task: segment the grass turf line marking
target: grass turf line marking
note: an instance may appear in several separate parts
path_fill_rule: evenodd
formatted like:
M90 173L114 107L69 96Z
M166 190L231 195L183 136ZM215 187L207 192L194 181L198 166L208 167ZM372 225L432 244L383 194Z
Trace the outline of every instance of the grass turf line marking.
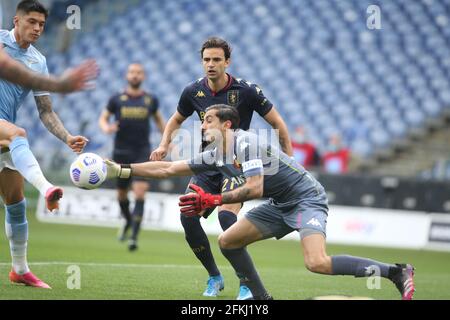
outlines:
M204 266L196 265L187 265L165 264L132 264L110 263L100 263L78 262L74 262L52 261L47 262L35 262L27 263L31 266L36 266L59 265L73 265L99 267L109 267L140 268L175 268L196 269L200 269ZM7 266L11 266L11 262L0 262L0 267ZM231 266L219 266L220 268L231 269Z

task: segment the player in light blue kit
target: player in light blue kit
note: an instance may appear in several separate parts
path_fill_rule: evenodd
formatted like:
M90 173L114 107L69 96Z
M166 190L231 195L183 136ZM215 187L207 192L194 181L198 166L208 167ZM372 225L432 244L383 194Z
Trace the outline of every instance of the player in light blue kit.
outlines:
M9 240L12 259L12 269L9 275L10 281L14 283L22 283L33 287L50 288L50 286L35 276L28 267L27 258L28 225L26 217L26 201L23 194L24 178L40 191L46 200L47 210L52 211L59 208L59 200L63 194L63 189L53 186L44 176L36 159L30 150L25 130L15 125L17 111L31 89L0 79L0 193L6 208L6 233ZM0 41L6 54L32 71L44 75L48 75L45 57L38 50L32 46L39 38L43 31L48 12L43 5L36 1L26 0L18 3L14 24L15 28L10 31L0 30ZM48 130L58 138L64 142L75 152L81 152L87 143L87 138L80 136L73 136L69 134L52 108L52 104L49 93L44 91L34 91L35 99L41 120ZM18 83L23 83L23 79L19 79Z
M232 265L237 275L250 289L254 299L271 299L260 279L246 248L251 243L273 237L279 239L295 230L299 231L305 264L308 270L317 273L332 275L352 275L356 277L368 277L376 274L389 279L395 284L404 300L411 300L414 292L413 267L409 264L388 264L364 258L344 255L328 256L326 252L326 227L328 212L328 203L325 191L319 182L294 160L274 146L258 139L256 135L237 129L239 124L239 115L235 108L224 105L215 105L206 109L202 130L207 141L214 142L213 149L206 151L187 161L163 162L151 162L119 165L107 160L108 177L116 177L127 178L131 175L154 178L166 178L172 176L184 176L212 170L217 171L228 177L238 177L243 175L245 182L234 190L214 195L206 192L196 185L189 185L194 192L180 197L181 213L189 216L202 215L205 209L219 206L224 203L238 203L262 197L269 198L266 202L254 208L219 236L219 244L222 252Z

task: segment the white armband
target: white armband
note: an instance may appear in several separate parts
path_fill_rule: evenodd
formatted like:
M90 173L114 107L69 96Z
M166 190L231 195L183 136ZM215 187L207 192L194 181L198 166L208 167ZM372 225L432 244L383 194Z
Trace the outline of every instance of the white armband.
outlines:
M263 164L261 159L255 159L243 163L242 166L243 173L255 169L263 169Z

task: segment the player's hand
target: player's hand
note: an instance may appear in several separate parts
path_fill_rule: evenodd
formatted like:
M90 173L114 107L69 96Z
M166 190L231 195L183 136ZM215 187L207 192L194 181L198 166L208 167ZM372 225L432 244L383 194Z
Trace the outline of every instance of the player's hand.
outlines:
M108 159L104 159L104 162L107 168L107 179L117 178L121 178L128 179L131 175L131 169L129 165L122 165Z
M99 72L99 68L97 64L94 60L89 60L84 62L78 66L72 69L68 69L59 79L59 84L56 91L63 93L67 93L94 88L93 83L92 85L91 81L98 77Z
M164 159L167 156L168 148L163 146L160 146L152 152L149 158L149 160L154 161L160 161Z
M108 128L107 126L105 132L107 134L112 134L117 132L118 130L119 132L119 122L117 121L109 125L108 124Z
M204 209L213 208L217 206L222 204L222 195L214 195L206 192L200 187L194 184L190 184L189 188L194 191L194 193L190 193L182 196L178 199L180 200L179 204L181 213L187 217L191 217L199 215Z
M104 159L107 169L107 179L118 178L120 174L121 169L120 165L113 161L108 159Z
M73 136L69 135L66 142L69 147L77 154L82 153L86 145L89 140L85 137L81 136Z

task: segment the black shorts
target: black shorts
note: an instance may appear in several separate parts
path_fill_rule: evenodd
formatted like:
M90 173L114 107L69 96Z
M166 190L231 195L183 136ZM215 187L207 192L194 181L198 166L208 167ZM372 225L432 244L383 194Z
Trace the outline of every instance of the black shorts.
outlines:
M125 164L146 162L149 161L150 150L149 146L144 148L136 149L115 149L113 152L113 160L120 164ZM149 181L149 178L137 177L131 177L128 179L117 179L117 188L122 189L128 189L132 181Z
M242 184L235 178L224 177L221 173L209 172L205 172L200 174L199 174L192 177L189 184L194 184L201 187L205 192L213 194L219 194L224 192L233 190L237 188ZM206 219L215 209L215 207L206 210L203 216ZM187 187L185 193L193 192Z

